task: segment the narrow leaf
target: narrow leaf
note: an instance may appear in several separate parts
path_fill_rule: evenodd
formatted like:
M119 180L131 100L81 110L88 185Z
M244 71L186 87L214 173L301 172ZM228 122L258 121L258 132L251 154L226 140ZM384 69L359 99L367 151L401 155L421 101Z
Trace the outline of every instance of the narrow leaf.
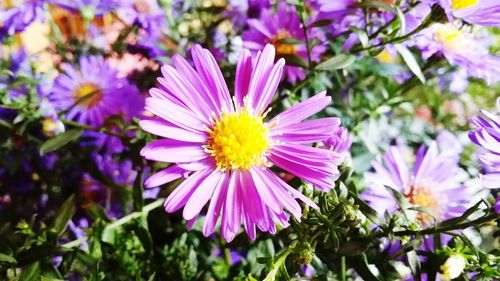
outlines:
M75 198L74 194L73 194L63 203L61 207L57 212L54 222L53 229L59 238L64 232L66 228L68 222L73 216L76 211Z
M319 64L314 68L317 70L321 70L328 71L342 69L346 68L353 64L355 60L355 57L351 55L341 54L339 54Z
M425 83L425 78L417 61L411 52L404 46L399 44L394 44L395 47L407 65L408 67L417 78L423 83Z
M42 144L39 151L42 155L56 150L73 141L77 139L83 134L84 130L82 129L73 129L65 132L47 140Z

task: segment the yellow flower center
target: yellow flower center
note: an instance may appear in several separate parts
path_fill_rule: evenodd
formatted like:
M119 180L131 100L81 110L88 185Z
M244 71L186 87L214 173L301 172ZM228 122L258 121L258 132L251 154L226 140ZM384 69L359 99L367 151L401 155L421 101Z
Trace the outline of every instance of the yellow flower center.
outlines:
M387 50L388 49L384 49L383 51L379 53L376 57L377 60L383 63L389 64L396 63L396 57L391 55Z
M409 201L413 206L424 208L428 213L417 211L417 219L421 224L423 226L429 226L433 224L435 220L440 221L444 218L444 214L443 205L440 199L440 195L435 193L429 186L425 185L418 185L420 186L413 185L403 194Z
M248 169L252 166L257 165L266 165L265 153L271 144L268 136L269 130L263 121L263 117L254 115L248 109L244 108L237 112L223 113L220 120L216 120L213 126L209 131L210 138L206 149L214 158L218 169L223 170Z
M277 34L268 42L271 44L275 47L277 54L282 56L287 55L294 55L296 51L295 48L294 44L283 42L283 40L292 38L288 31L286 30L281 30L277 32Z
M80 105L85 107L88 108L92 107L102 100L102 92L97 85L96 85L92 83L85 83L76 89L74 93L74 98L76 102Z
M452 9L455 10L466 8L477 5L479 1L477 0L451 0Z
M463 32L450 24L437 24L437 27L434 33L434 37L436 41L443 45L444 48L453 51L459 51L464 50L468 46L470 42Z

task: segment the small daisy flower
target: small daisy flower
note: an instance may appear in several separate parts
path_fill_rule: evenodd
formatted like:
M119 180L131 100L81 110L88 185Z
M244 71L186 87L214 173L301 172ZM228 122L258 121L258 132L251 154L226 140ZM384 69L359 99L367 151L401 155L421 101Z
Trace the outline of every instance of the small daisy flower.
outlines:
M446 137L445 145L450 145L450 151L442 149L443 145L433 141L428 148L422 146L416 153L412 167L405 161L403 148L398 146L392 146L388 149L381 162L377 161L372 162L374 170L365 175L369 185L367 190L362 194L362 198L368 201L371 206L381 214L386 211L393 213L399 209L397 202L385 187L390 187L402 194L412 206L424 208L429 213L419 212L410 212L416 215L415 220L423 227L430 227L436 222L459 216L465 211L471 195L469 191L460 184L460 170L458 166L459 154L462 149L457 149L455 145L451 145Z
M90 57L82 57L79 61L79 69L75 69L71 64L63 64L62 68L64 72L55 79L54 86L50 95L49 99L57 110L62 111L67 111L66 118L81 123L97 127L103 124L104 120L108 117L114 114L123 114L128 112L128 105L125 101L130 100L131 96L139 95L137 88L129 83L125 78L118 78L118 71L110 67L108 63L101 57L92 56Z
M4 5L3 0L0 6L0 43L8 36L14 35L16 33L24 31L29 25L35 21L43 19L44 8L43 7L43 0L25 0L23 1L14 1L8 2Z
M420 48L425 59L435 54L444 56L451 65L458 66L466 71L469 76L483 79L490 84L500 81L500 57L490 54L488 49L490 44L484 39L477 37L465 27L460 29L451 24L446 24L436 23L416 37L416 45Z
M296 56L308 60L307 48L305 43L305 35L300 20L294 7L288 7L284 4L280 4L276 13L270 9L262 11L261 15L259 19L248 19L249 30L243 33L244 47L255 52L262 49L267 44L272 44L275 48L278 57L285 57ZM295 81L304 79L305 75L304 71L301 67L295 66L285 66L285 73L287 78L290 83L295 83ZM324 45L317 45L312 47L311 52L311 60L318 61L321 55L326 49ZM309 40L321 39L324 35L317 28L309 29Z
M142 28L152 32L153 31L162 28L166 22L165 21L165 17L163 9L159 5L157 0L127 0L125 5L118 9L118 14L126 21L132 24L138 24Z
M205 205L209 204L202 231L206 237L214 232L217 221L221 217L221 235L230 242L239 231L242 223L250 239L256 239L256 227L264 232L276 233L276 223L283 227L288 226L289 213L299 220L301 216L301 208L296 198L315 208L313 202L279 178L270 168L274 165L299 177L325 191L333 187L340 158L334 151L311 147L310 144L323 141L341 124L338 118L324 118L316 120L304 120L327 107L331 100L324 92L292 107L269 120L265 114L281 79L285 62L280 58L275 64L275 48L269 44L253 58L248 50L243 50L237 65L233 99L230 94L221 72L211 52L196 45L192 49L194 68L180 56L173 56L173 66L166 65L162 69L163 77L157 79L161 87L150 90L151 97L146 100L146 110L154 114L155 118L142 120L140 124L143 129L162 138L151 143L142 149L141 155L150 160L174 164L148 178L145 185L151 188L183 177L187 178L167 197L164 205L166 212L175 212L183 207L183 217L192 225Z

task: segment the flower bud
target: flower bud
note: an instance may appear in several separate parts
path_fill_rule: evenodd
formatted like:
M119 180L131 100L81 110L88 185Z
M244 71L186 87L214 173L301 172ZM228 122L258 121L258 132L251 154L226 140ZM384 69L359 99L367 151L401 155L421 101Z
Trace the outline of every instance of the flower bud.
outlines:
M452 254L441 267L441 271L443 272L442 277L445 280L450 280L458 277L462 273L464 269L466 264L466 260L464 256L460 254Z

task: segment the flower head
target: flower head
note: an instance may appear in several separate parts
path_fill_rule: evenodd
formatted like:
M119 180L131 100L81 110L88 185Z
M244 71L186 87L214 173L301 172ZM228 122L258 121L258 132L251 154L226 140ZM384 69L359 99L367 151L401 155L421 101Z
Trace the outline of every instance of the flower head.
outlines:
M472 33L465 28L460 29L451 24L443 24L439 23L433 25L416 37L416 44L422 51L424 57L428 58L433 55L441 55L445 57L450 64L458 66L466 70L467 74L470 76L483 79L490 84L494 83L500 80L500 56L490 55L488 47L489 43L483 38L478 38Z
M123 5L120 1L116 0L108 0L104 1L100 0L49 0L50 3L57 5L61 7L74 13L81 14L84 19L92 20L95 16L99 17L111 12L115 10Z
M137 88L129 83L125 78L119 78L117 70L111 68L107 62L101 57L92 56L90 57L82 57L79 61L79 70L68 64L63 64L62 69L65 71L56 78L52 92L49 97L55 108L59 110L67 110L67 118L82 123L94 126L100 126L106 118L114 114L126 114L128 105L126 101L134 96L139 95Z
M0 5L0 42L4 41L4 37L10 36L16 33L24 31L32 22L43 19L43 0L27 0L23 1L16 1L3 3L4 1Z
M415 220L423 227L428 227L437 222L461 215L466 208L465 204L468 203L470 194L459 182L458 154L459 150L454 149L452 153L447 152L443 145L438 146L438 142L433 141L428 148L422 146L416 153L412 169L404 158L403 148L396 146L392 146L387 150L382 162L372 162L375 171L365 174L369 184L367 191L361 195L379 212L383 214L386 210L392 213L399 209L397 202L385 187L390 187L402 194L412 206L420 207L426 209L428 213L420 212L411 212L416 214Z
M118 14L126 21L130 23L134 23L145 29L149 31L160 29L165 25L164 12L162 8L159 5L157 0L127 0L125 5L118 9Z
M332 136L327 139L323 141L323 144L326 149L329 149L336 152L340 155L342 155L342 156L347 154L351 146L351 137L347 129L343 127L340 126L334 130Z
M331 101L323 92L279 114L271 120L267 119L267 108L277 88L283 72L284 60L280 59L275 63L275 47L268 45L253 59L248 50L243 51L238 61L233 99L230 94L216 61L209 51L198 46L192 48L194 68L180 56L173 56L173 66L162 67L163 77L158 79L161 87L150 90L151 98L146 99L146 109L157 117L143 120L139 123L143 129L164 138L148 144L140 153L149 160L175 163L147 179L145 186L150 187L157 186L182 177L187 177L167 198L164 205L167 212L174 212L184 207L183 216L192 225L205 205L210 201L202 232L207 236L213 234L218 217L222 216L221 233L227 241L233 240L243 223L249 237L254 240L257 228L266 232L276 233L276 223L285 228L288 224L288 212L300 220L301 210L296 198L314 207L314 203L294 189L273 173L270 167L274 165L303 179L323 190L328 190L333 187L335 177L338 173L337 167L340 157L336 152L312 147L308 144L326 140L341 123L337 117L303 121L321 110Z
M276 13L270 9L262 11L260 18L248 20L249 30L243 33L244 46L248 49L256 52L263 49L266 44L272 44L275 48L278 57L284 57L297 56L306 60L308 59L307 48L305 43L305 38L301 23L296 11L294 7L288 7L284 4L280 4ZM293 83L298 79L303 79L305 75L303 70L299 67L295 66L285 66L285 72L288 80ZM311 59L316 61L325 50L324 45L317 45L311 49ZM310 41L315 38L320 39L322 36L321 32L314 28L309 31Z
M482 114L477 115L470 118L469 122L477 128L469 133L470 140L484 149L484 152L479 156L479 160L483 166L486 172L482 177L482 180L485 187L490 188L500 188L500 111L500 98L498 98L496 107L498 113L494 114L484 110L481 111Z

